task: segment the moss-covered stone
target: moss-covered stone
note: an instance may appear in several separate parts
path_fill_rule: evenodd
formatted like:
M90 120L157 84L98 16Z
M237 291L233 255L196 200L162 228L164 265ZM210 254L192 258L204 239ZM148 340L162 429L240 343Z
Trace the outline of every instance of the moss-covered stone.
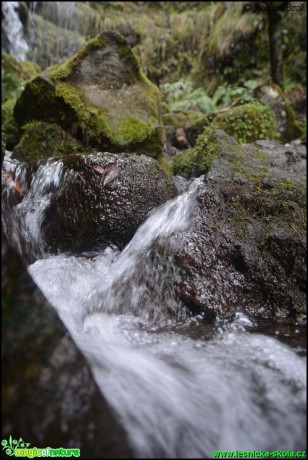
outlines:
M16 146L13 151L12 157L22 161L28 161L59 156L72 154L84 151L84 147L75 139L58 125L54 123L52 124L46 122L34 121L24 125L22 137Z
M215 131L209 131L204 134L199 136L197 140L196 146L192 149L176 154L173 160L173 165L174 173L182 176L186 178L198 177L208 171L213 161L217 156L219 151L224 148L221 141L226 138L227 145L232 145L235 141L224 133L219 136L219 142Z
M295 139L299 137L301 133L300 129L297 125L292 107L287 103L285 95L279 86L273 83L269 84L263 84L257 87L254 91L254 96L269 107L272 111L274 115L274 121L278 135L277 138L283 142L287 142Z
M154 157L159 155L165 138L160 119L160 96L158 88L149 81L142 72L138 61L132 52L125 38L116 33L106 32L89 41L87 45L65 63L48 68L45 72L28 83L18 100L14 111L15 119L20 126L34 119L58 124L84 143L106 150L117 152L140 150L144 153Z

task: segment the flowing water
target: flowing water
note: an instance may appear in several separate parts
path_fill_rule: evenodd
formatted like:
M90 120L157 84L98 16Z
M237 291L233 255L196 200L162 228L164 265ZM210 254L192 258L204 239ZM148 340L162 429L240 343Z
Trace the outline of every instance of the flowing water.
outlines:
M165 276L164 268L150 258L150 248L157 242L171 241L175 246L180 233L188 230L194 210L196 193L201 182L201 178L196 180L177 197L151 212L128 245L121 252L113 246L94 254L47 256L41 248L40 259L29 266L29 272L54 307L91 366L96 382L126 431L136 458L146 457L199 458L212 457L212 450L300 450L305 448L306 414L306 361L303 348L286 345L273 336L257 332L257 324L239 312L232 322L225 323L218 320L213 324L206 323L201 316L172 319L166 314L169 304L177 302L172 288L162 304L154 300L153 289L158 291ZM40 225L50 196L61 184L64 172L60 162L48 163L36 172L25 198L15 208L11 231L17 235L23 229L27 234L28 241L38 253L41 244ZM20 167L8 158L5 167L12 170Z
M2 26L8 41L9 50L8 51L16 60L20 61L26 59L27 52L29 51L29 47L24 37L23 27L20 19L18 13L18 2L13 1L11 2L2 2Z

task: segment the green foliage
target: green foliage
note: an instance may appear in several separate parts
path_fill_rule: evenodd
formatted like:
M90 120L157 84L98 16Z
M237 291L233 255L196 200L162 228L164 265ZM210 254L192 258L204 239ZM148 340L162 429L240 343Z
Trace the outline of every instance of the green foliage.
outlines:
M198 88L190 94L189 94L181 100L173 104L172 109L175 110L183 110L196 109L203 113L207 113L212 112L215 108L215 104L211 98L207 96L205 92L202 88Z
M13 116L13 110L16 102L16 98L12 97L2 104L1 109L2 127L2 131L5 136L6 142L6 149L11 150L16 145L19 139L20 135L18 127Z
M260 103L250 103L238 106L237 106L217 115L213 122L207 130L216 129L222 129L228 134L232 136L240 143L254 142L259 139L274 139L278 137L278 135L275 130L274 119L274 114L267 106Z
M207 113L211 112L215 110L216 106L215 102L208 96L203 88L199 88L193 91L190 81L180 80L171 84L167 83L161 86L161 90L165 101L171 111L182 111L193 110L198 111L202 113Z
M29 79L40 71L40 68L36 64L26 61L20 62L16 61L13 57L2 51L2 76L1 85L2 97L2 101L5 102L9 99L18 95L22 89L23 83Z
M217 88L212 98L215 105L221 104L224 106L228 105L235 99L240 97L243 102L246 97L249 99L249 90L255 89L260 83L256 80L248 80L242 84L244 86L232 85L224 83Z

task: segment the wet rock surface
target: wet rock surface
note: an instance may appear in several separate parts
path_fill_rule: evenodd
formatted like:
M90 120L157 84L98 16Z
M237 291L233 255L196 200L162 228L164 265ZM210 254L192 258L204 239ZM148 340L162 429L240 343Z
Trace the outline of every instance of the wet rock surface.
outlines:
M207 172L198 187L195 207L189 227L181 232L153 243L146 257L150 257L151 264L147 269L147 274L139 272L137 267L132 281L142 285L152 272L152 280L147 282L148 289L141 303L150 299L157 310L161 304L169 307L170 316L181 318L185 309L190 314L201 314L211 320L218 318L228 319L238 312L246 313L250 318L292 321L305 316L306 260L306 201L305 162L306 154L304 146L284 146L271 141L259 141L254 144L239 146L232 138L222 131L213 131L208 141L203 144L204 156L208 155ZM146 258L143 259L140 266L146 265Z
M245 150L240 151L239 146L234 146L232 138L216 130L216 141L218 146L218 155L205 177L203 186L197 196L198 204L192 229L181 237L181 250L177 249L174 255L174 261L179 270L180 276L176 282L178 295L190 308L203 311L210 316L220 315L225 316L238 310L255 317L289 316L302 314L305 310L306 251L305 225L306 220L305 169L306 153L303 147L282 146L273 142L260 141L255 144L245 146Z
M101 248L111 245L122 247L129 241L138 227L153 208L176 196L177 190L172 180L159 166L156 160L143 155L99 153L91 155L70 155L42 162L34 162L27 164L5 163L2 199L4 228L8 238L12 241L29 264L47 253L55 254L68 251L76 253Z
M130 458L131 454L123 429L115 419L111 410L98 389L86 360L77 348L57 314L34 283L16 252L7 244L6 239L2 237L2 366L3 371L2 388L2 437L8 439L10 435L23 438L24 442L30 443L30 448L35 447L70 448L79 448L81 458Z

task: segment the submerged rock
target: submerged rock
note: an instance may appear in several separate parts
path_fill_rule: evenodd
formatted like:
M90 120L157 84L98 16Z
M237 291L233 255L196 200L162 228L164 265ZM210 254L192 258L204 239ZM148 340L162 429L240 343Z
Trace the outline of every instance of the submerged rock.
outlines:
M49 160L45 162L34 162L26 164L19 164L7 162L4 166L4 179L2 198L4 232L27 261L31 262L49 253L87 251L112 245L123 247L131 238L138 227L153 208L176 196L177 190L172 180L159 166L155 160L144 155L99 153L86 155L70 155Z
M106 32L89 41L87 45L65 63L47 68L44 72L30 81L18 98L14 110L15 120L20 127L33 119L58 124L83 143L113 152L131 152L139 150L148 155L156 157L160 154L164 140L164 132L160 120L160 97L158 88L148 80L141 70L139 63L125 38L114 32Z
M113 414L93 379L92 373L85 359L74 343L53 307L49 304L28 273L17 253L2 238L2 318L3 322L2 353L3 378L2 383L3 398L2 403L2 415L3 419L2 438L7 439L11 436L18 439L22 436L23 441L30 444L29 448L47 446L54 448L79 448L82 457L93 458L130 458L131 451L122 428L115 419Z

